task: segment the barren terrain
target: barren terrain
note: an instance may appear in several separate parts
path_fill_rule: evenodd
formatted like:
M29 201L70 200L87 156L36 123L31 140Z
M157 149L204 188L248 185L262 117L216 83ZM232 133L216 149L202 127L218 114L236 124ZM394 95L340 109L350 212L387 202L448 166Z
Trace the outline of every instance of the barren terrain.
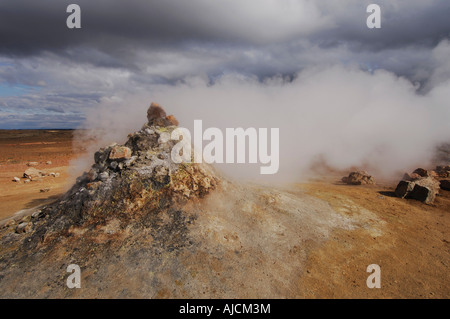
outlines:
M70 186L73 181L68 171L69 162L77 151L72 148L73 131L69 130L0 130L0 221L10 217L17 212L50 202L64 193ZM61 175L55 178L50 176L28 183L24 183L23 174L26 169L29 162L38 162L36 168L47 173L58 173ZM49 192L41 193L40 189L50 188ZM21 178L20 182L12 182L14 177ZM45 164L50 160L52 164Z
M349 186L340 182L341 175L331 173L310 182L286 186L279 190L260 186L252 186L258 196L254 198L240 193L238 188L223 192L229 196L235 191L234 202L218 193L193 206L191 210L208 211L200 216L192 227L200 237L195 239L199 244L198 251L204 251L204 258L200 260L184 252L179 259L184 264L185 276L198 277L195 293L181 281L171 282L172 275L166 273L152 274L168 289L160 289L151 296L156 298L185 297L276 297L299 298L448 298L450 294L450 252L449 248L450 204L450 192L442 190L434 203L430 206L417 201L396 198L393 194L395 183L379 182L375 185ZM72 149L73 131L0 131L0 224L21 211L51 202L64 193L73 181L68 164L81 151ZM28 162L38 162L38 168L46 172L61 173L59 177L45 176L42 180L23 183L22 176ZM382 289L368 289L366 266L377 263L381 268ZM117 273L117 280L107 288L105 283L99 284L104 291L119 291L120 285L127 282L127 271L111 264L109 273ZM64 293L67 297L128 296L109 293L101 294L95 289L68 295L67 288ZM245 273L236 281L230 282L234 267L256 268L248 272L254 282L246 282ZM201 282L200 272L211 273L209 278L217 278L214 282ZM210 252L223 249L223 261L212 258ZM40 290L43 297L52 288L50 284L46 291ZM21 178L21 182L12 182L14 176ZM50 188L50 192L40 193L43 188ZM267 281L271 281L271 289L267 290ZM13 290L12 282L8 282L8 288ZM95 278L94 272L86 277Z

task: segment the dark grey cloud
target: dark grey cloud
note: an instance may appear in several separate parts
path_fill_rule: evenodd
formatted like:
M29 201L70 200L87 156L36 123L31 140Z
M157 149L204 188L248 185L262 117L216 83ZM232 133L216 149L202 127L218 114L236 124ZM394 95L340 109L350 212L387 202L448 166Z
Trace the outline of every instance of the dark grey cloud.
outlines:
M160 85L189 82L192 77L206 78L211 83L225 75L235 73L256 77L261 81L279 74L292 80L297 72L312 65L357 64L362 69L372 72L377 69L385 69L418 83L424 92L430 90L434 84L448 79L448 70L442 67L448 50L444 40L450 37L450 2L446 0L386 0L374 1L382 7L382 29L369 31L366 24L368 0L321 0L317 1L265 0L151 0L95 0L60 0L12 0L0 2L0 85L6 93L9 87L26 87L11 96L2 96L0 102L0 126L6 125L5 117L16 112L16 123L31 123L27 117L41 118L47 116L63 119L75 127L82 121L85 110L97 106L103 98L109 98L123 92L129 94L137 90L150 92ZM81 6L82 29L71 30L66 27L66 8L71 2ZM444 43L439 50L439 43Z
M43 50L58 51L81 47L94 48L115 58L101 59L108 66L112 66L139 48L159 50L176 46L180 48L187 43L222 43L246 46L259 46L288 43L302 38L306 38L325 47L351 43L357 49L381 49L409 45L433 46L450 34L450 2L445 0L421 1L416 0L378 1L382 8L382 29L374 32L366 27L366 7L371 1L337 1L326 0L310 2L304 1L287 1L249 0L245 1L169 0L90 1L84 0L77 1L82 10L82 29L70 30L65 27L66 6L74 1L31 0L16 0L0 2L0 52L4 54L17 55L37 54Z

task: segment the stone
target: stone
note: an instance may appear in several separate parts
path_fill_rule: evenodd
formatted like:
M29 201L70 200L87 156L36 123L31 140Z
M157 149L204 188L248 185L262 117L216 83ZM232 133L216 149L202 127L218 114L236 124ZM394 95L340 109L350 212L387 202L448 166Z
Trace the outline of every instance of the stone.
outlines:
M115 161L125 160L131 158L132 153L131 149L125 146L124 146L117 145L112 148L110 153L109 155L109 159Z
M116 161L112 161L109 166L111 169L116 170L114 169L118 168L118 162Z
M152 102L148 110L147 111L147 115L148 123L151 124L160 119L164 119L166 117L166 113L162 107L157 103Z
M16 225L17 224L16 220L12 219L11 219L3 225L3 228L8 228Z
M348 177L345 177L341 180L345 183L351 185L359 185L370 184L374 184L375 182L372 176L370 176L367 172L363 171L354 171L356 172L351 172Z
M396 188L395 193L397 197L409 199L413 199L421 201L427 204L431 204L434 200L436 196L439 192L439 182L432 177L422 177L411 181L406 181L404 180L400 181Z
M125 167L129 167L133 165L133 164L136 160L139 157L135 156L132 156L132 157L123 162L123 166Z
M431 204L434 200L436 195L430 188L416 184L415 184L414 188L409 194L408 192L407 198L412 199L414 199L423 202L427 204Z
M410 192L414 189L415 183L410 181L405 180L401 180L403 181L400 181L395 190L395 194L396 196L401 198L405 198L409 192Z
M33 226L32 222L23 222L19 223L15 230L15 232L20 234L21 233L27 233L31 231Z
M102 182L106 182L109 178L109 173L107 172L103 172L99 174L99 178Z
M50 190L50 188L43 188L45 189L40 189L41 194L42 193L49 192Z
M437 180L431 177L425 177L427 178L422 178L415 181L415 184L426 187L430 188L433 192L437 193L439 192L440 184Z
M24 183L28 183L32 181L29 179L24 179L23 183L24 181Z
M404 181L411 181L412 179L410 174L408 173L404 173L404 174L401 180Z
M418 168L412 172L414 173L412 174L417 174L422 177L428 177L429 175L428 171L422 168Z
M36 166L40 164L37 162L29 162L28 161L27 166Z
M23 177L31 180L35 180L40 178L46 175L41 171L33 167L30 167L24 172Z
M450 180L441 180L440 183L440 188L447 191L450 191Z
M46 165L52 165L52 161L48 161L47 160Z
M13 177L13 181L16 182L20 182L20 178L16 177Z
M88 172L87 177L90 182L92 182L96 180L98 176L98 171L95 169L93 168Z
M166 118L170 125L177 126L179 125L179 123L177 119L172 115L167 116Z
M435 170L439 178L440 177L442 178L446 178L450 177L450 166L436 166L436 170Z
M171 126L178 126L179 123L173 115L171 115L167 116L166 113L162 107L157 103L151 103L151 104L147 112L148 125L151 126L158 126L162 127Z
M97 190L102 184L101 180L96 182L92 182L87 184L87 189L92 190Z
M98 164L102 165L107 159L110 153L111 149L109 148L101 148L101 149L94 153L94 160L96 164Z
M27 222L31 221L32 217L31 215L26 215L28 216L24 216L19 222L19 224L22 222Z
M42 210L38 210L34 212L33 212L31 216L34 220L35 219L43 218L45 215Z

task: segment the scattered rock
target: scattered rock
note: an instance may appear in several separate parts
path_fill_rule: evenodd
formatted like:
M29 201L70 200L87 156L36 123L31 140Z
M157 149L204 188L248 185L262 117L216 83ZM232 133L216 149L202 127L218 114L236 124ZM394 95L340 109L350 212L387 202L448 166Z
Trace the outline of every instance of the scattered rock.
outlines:
M32 222L20 222L16 228L15 232L20 234L21 233L27 233L31 231L33 226Z
M36 166L40 164L37 162L29 162L25 165L30 166Z
M364 171L354 171L356 172L351 172L348 177L344 177L342 178L342 182L343 182L350 185L358 185L371 184L375 184L374 178Z
M32 181L29 179L24 179L23 183L24 181L24 183L28 183Z
M125 146L124 146L117 145L112 148L110 153L109 155L109 159L115 161L125 160L130 158L132 154L132 153L131 149Z
M40 189L41 194L42 193L49 192L50 190L50 188L43 188L45 189Z
M46 175L41 171L33 167L30 167L24 172L23 177L31 180L35 180L40 178Z
M447 191L450 191L450 181L448 180L441 180L440 183L440 188Z

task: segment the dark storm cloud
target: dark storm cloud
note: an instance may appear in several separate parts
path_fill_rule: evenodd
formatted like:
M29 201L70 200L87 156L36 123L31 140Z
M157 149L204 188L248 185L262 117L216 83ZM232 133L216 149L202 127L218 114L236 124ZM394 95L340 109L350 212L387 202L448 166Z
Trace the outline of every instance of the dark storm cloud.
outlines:
M112 0L89 1L85 0L75 1L82 8L82 30L68 30L65 25L67 5L74 1L41 0L37 1L15 0L0 2L0 53L12 55L28 55L37 54L43 50L54 51L63 51L68 48L94 48L106 54L103 58L93 56L93 62L107 66L120 66L122 61L139 48L158 50L162 48L172 48L189 42L204 43L212 42L254 46L288 43L301 38L307 38L325 47L350 43L360 49L383 49L389 47L412 45L433 46L450 33L450 1L444 0L427 2L424 6L423 1L378 1L382 8L383 29L371 33L364 24L367 14L365 10L370 1L334 1L327 0L311 2L301 1L295 2L271 1L257 1L155 0L151 1L135 0L126 1Z
M372 1L381 5L382 28L378 30L369 30L365 24L365 19L359 19L355 17L365 17L367 3L361 2L361 4L338 9L335 13L336 17L337 27L332 30L326 30L317 34L312 38L324 47L335 46L345 44L351 46L353 50L377 50L392 49L404 47L435 47L441 40L450 36L450 1L436 0L438 1ZM322 8L326 12L326 4Z

